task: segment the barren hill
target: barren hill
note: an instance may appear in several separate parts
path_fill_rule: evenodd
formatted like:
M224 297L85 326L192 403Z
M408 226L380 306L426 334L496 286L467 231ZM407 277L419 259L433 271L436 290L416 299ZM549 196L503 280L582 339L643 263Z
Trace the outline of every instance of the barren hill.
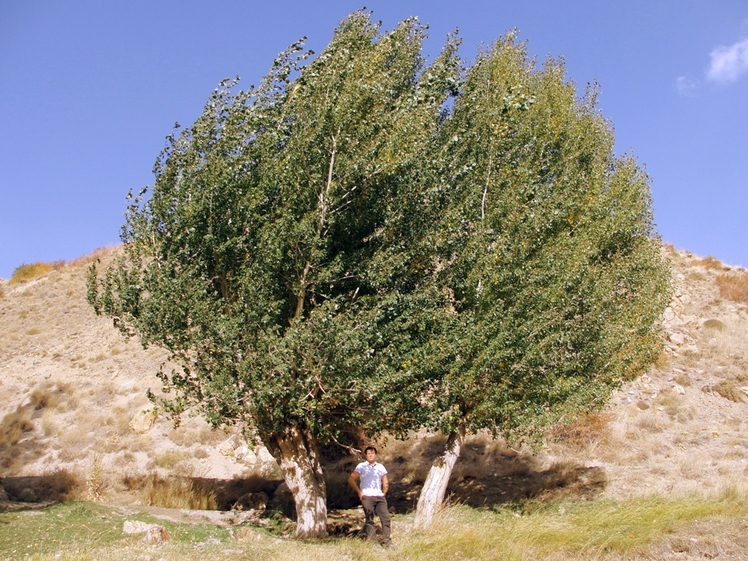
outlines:
M263 449L244 442L238 434L212 430L199 418L186 418L179 428L153 412L144 392L159 385L154 374L167 355L160 349L143 349L137 340L124 340L107 319L96 317L85 300L85 274L92 258L110 259L116 248L62 266L28 282L12 283L0 279L0 472L8 500L45 500L40 488L17 483L63 474L72 481L66 493L94 499L145 502L143 478L173 474L204 480L261 479L278 483L279 472ZM460 500L469 503L476 497L509 500L564 489L573 494L621 497L650 492L713 490L742 483L748 471L748 272L666 246L663 250L672 263L675 298L662 319L667 339L663 354L651 371L614 394L606 411L549 433L545 449L535 454L507 443L494 443L484 436L473 437L455 471L449 490ZM439 436L419 434L405 442L385 442L383 457L393 466L395 498L404 509L413 503L431 456L438 450ZM332 499L345 505L345 483L341 478L330 486ZM352 459L336 459L343 475Z

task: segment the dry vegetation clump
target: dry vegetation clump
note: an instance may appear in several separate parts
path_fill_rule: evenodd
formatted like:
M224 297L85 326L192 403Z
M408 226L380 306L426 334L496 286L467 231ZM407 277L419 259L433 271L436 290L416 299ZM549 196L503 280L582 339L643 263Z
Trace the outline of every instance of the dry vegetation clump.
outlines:
M161 477L153 473L146 476L135 477L129 476L124 479L125 486L130 491L134 490L139 492L143 504L150 506L159 506L169 508L176 508L198 510L213 510L217 509L215 493L195 483L191 478L174 476L166 477Z
M720 260L712 256L708 256L704 258L697 258L690 261L689 265L693 267L694 266L698 266L706 268L708 270L713 270L720 271L729 270L729 267L725 266Z
M748 272L742 270L725 274L717 275L716 282L719 290L720 296L735 302L744 304L748 304Z
M583 450L606 441L609 436L609 425L615 418L615 413L608 411L599 411L590 413L579 419L569 424L563 425L558 425L550 430L550 438L555 441L562 442L567 446L579 450Z
M2 449L0 460L1 467L8 467L8 462L13 460L12 449L22 438L24 434L33 431L34 427L28 407L19 406L14 412L5 415L0 425L0 449Z
M9 284L13 284L24 283L47 274L54 270L59 270L65 266L65 262L61 260L60 261L48 262L37 262L30 264L22 264L14 270L8 283Z
M0 477L0 485L4 490L10 500L24 502L50 502L77 499L81 497L81 492L85 484L77 474L65 469L56 469L56 470L35 476L12 476Z
M718 394L728 400L738 403L743 403L745 400L745 394L736 384L735 380L730 379L728 380L722 380L716 384L704 387L704 392L713 392Z
M293 498L285 485L278 480L270 480L257 476L253 476L229 479L215 479L186 475L176 475L162 476L155 472L149 474L127 475L120 481L126 492L135 493L141 504L171 508L198 510L218 510L225 511L250 509L263 510L267 507L279 513L285 512L292 517L294 508Z
M180 450L173 449L172 450L168 450L156 454L153 459L155 466L168 470L174 470L179 464L188 459L187 453Z
M107 247L99 247L89 254L79 257L68 262L68 266L73 267L78 267L87 266L98 259L102 259L107 260L112 257L113 254L118 251L120 246L111 246Z
M30 403L36 411L48 408L53 409L64 408L68 399L74 395L74 387L70 382L56 381L47 381L45 380L32 391L29 397Z

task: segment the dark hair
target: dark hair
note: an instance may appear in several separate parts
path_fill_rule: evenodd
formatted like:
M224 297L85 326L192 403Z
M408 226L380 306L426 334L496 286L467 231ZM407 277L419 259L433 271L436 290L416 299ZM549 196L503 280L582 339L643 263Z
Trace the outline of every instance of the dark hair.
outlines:
M364 449L364 454L365 454L370 450L372 450L376 453L374 454L378 453L377 449L374 446L370 445Z

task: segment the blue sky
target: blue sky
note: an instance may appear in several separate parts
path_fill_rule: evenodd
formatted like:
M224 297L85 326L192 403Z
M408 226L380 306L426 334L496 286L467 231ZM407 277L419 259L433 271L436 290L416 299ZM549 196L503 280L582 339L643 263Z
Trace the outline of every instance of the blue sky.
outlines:
M152 166L175 121L187 126L196 119L209 95L223 77L241 75L243 87L258 83L278 53L301 36L308 36L307 46L318 52L328 43L337 22L365 3L344 0L320 2L277 0L270 2L219 0L36 1L0 0L0 277L8 279L20 263L75 259L99 247L118 244L127 191L152 183ZM488 43L515 27L534 56L564 56L568 74L581 93L588 82L597 81L601 85L600 108L616 129L617 153L631 151L646 168L651 178L657 228L665 241L703 256L713 255L730 264L748 266L748 2L744 0L470 1L374 1L365 4L387 31L407 16L416 16L431 27L425 54L435 57L448 33L457 27L463 40L461 55L471 61L480 43Z

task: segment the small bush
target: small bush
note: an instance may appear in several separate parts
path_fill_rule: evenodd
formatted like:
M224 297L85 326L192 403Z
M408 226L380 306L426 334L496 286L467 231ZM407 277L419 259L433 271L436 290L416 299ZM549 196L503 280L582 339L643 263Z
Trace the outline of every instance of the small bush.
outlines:
M593 412L568 425L561 425L554 428L551 433L552 438L557 441L561 441L570 446L576 448L583 448L591 444L603 440L607 437L608 425L614 418L614 414L610 412Z
M694 260L690 262L692 266L701 266L707 269L712 270L727 270L728 268L718 259L712 256L707 256L709 257Z
M16 411L5 416L0 427L0 448L6 449L17 444L24 432L29 432L34 429L29 413L24 409L19 407Z
M722 297L738 303L748 304L748 273L742 272L719 275L716 280L719 291Z
M217 506L215 493L196 484L192 479L184 477L174 477L162 478L155 474L144 477L125 477L124 482L126 487L131 490L140 490L143 503L149 506L159 506L167 508L180 508L196 510L216 510Z
M67 382L53 383L55 382L43 382L33 390L29 398L31 404L36 411L49 408L53 409L57 408L61 405L63 401L70 398L74 390L72 384Z
M75 499L82 488L82 483L79 477L67 470L62 469L36 476L22 476L2 478L2 485L10 498L18 500L24 491L31 491L36 500L31 502L57 501Z
M171 441L178 446L183 446L188 447L193 443L198 441L198 430L181 425L178 428L171 430L168 434Z
M91 461L86 478L86 499L90 501L99 502L101 501L105 487L103 473L102 459L101 455L96 454Z
M155 456L154 461L155 465L161 468L168 469L172 469L179 463L186 459L186 456L183 452L174 450L169 450Z
M668 364L670 360L669 355L662 350L655 361L654 366L657 370L663 370Z
M60 428L55 419L53 414L48 410L43 413L41 420L41 428L45 436L58 436L60 433Z
M740 388L735 383L733 380L724 380L716 384L705 388L705 391L714 392L727 399L734 402L740 403L744 402L744 395Z
M9 284L23 283L45 275L54 270L57 270L61 268L66 264L61 260L49 263L43 262L36 262L32 264L23 264L16 268L12 274Z

